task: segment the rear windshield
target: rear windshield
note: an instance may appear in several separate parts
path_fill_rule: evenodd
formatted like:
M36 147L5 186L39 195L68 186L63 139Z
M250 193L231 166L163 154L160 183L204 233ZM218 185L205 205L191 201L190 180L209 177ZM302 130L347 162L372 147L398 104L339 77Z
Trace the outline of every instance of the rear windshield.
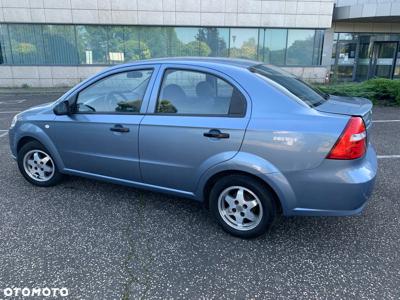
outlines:
M265 65L261 64L250 67L250 71L251 71L269 79L281 86L297 97L309 106L313 107L317 106L321 104L329 98L329 95L325 94L317 89L311 86L295 76L276 67L269 65Z

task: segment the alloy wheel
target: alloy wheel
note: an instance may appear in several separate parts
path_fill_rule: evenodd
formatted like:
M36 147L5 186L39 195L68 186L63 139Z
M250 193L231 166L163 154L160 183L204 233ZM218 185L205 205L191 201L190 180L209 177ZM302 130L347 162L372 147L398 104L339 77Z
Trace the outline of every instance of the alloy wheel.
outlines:
M54 163L52 159L48 154L41 150L31 150L26 153L23 159L23 163L24 169L27 175L33 179L37 181L43 182L48 181L54 176L55 171L55 167Z
M245 231L255 228L260 222L263 216L263 210L261 202L257 195L249 189L242 186L231 186L222 191L218 199L218 210L223 220L230 226L238 230Z

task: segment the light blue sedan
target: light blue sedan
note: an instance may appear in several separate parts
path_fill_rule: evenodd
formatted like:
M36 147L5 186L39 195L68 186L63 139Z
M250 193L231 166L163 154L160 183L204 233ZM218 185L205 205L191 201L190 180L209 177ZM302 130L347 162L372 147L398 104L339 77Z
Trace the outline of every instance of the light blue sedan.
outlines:
M11 150L24 177L34 185L46 187L59 183L63 174L77 175L181 196L204 202L224 229L234 235L245 238L256 237L267 230L277 214L311 216L342 216L360 213L372 191L377 170L376 154L369 140L368 132L371 125L371 101L360 98L347 98L325 95L293 76L275 67L246 60L199 58L170 58L143 61L111 67L79 84L53 103L35 107L14 116L9 133Z

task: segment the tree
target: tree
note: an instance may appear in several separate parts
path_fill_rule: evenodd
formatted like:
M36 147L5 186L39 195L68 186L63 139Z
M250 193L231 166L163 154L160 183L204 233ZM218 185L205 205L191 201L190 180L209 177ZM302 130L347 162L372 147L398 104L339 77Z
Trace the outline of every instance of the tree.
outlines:
M197 40L204 43L209 47L210 51L209 56L227 56L227 46L225 40L219 36L219 29L217 28L200 28L196 37Z
M151 53L149 48L146 43L131 39L125 42L125 60L127 61L131 61L143 59L147 59L151 58Z
M209 55L211 51L207 44L203 42L195 41L193 41L186 44L180 42L182 45L182 50L180 54L180 55L185 56L207 56Z
M304 40L297 40L293 43L287 48L287 64L292 65L311 65L312 63L312 58L314 38L315 37L311 36Z
M230 56L233 57L249 59L256 59L257 57L257 46L255 38L249 38L247 41L243 42L243 43L240 48L235 47L230 49Z

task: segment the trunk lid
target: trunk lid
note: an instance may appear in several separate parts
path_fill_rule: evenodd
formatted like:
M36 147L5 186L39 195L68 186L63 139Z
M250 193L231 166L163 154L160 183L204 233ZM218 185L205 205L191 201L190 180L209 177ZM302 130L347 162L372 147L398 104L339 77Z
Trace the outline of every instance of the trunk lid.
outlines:
M349 97L330 95L329 99L320 105L314 108L317 110L323 112L338 114L353 116L359 116L363 118L367 131L370 127L372 123L372 107L373 105L371 101L367 99L359 97Z

